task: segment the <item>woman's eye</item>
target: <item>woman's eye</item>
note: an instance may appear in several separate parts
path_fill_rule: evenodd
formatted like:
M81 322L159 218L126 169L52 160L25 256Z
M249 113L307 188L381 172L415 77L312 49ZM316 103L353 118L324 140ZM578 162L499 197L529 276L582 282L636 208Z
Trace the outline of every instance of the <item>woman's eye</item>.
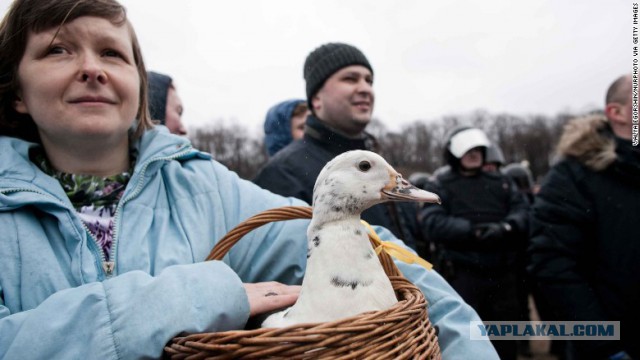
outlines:
M358 165L359 170L365 172L366 172L371 169L371 164L367 161L361 161Z
M66 52L66 51L63 47L59 46L51 46L47 51L47 55L51 55L62 54Z
M118 51L109 49L111 50L106 50L103 54L108 57L122 57L120 53Z

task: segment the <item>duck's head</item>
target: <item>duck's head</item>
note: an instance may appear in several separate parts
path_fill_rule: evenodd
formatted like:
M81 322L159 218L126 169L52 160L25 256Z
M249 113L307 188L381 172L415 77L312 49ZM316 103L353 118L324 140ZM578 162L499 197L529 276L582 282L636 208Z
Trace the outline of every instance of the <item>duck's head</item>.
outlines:
M387 201L403 201L440 203L439 195L417 188L407 181L380 156L370 151L355 150L341 154L326 164L318 176L314 189L313 208L319 207L336 212L359 213L373 205Z

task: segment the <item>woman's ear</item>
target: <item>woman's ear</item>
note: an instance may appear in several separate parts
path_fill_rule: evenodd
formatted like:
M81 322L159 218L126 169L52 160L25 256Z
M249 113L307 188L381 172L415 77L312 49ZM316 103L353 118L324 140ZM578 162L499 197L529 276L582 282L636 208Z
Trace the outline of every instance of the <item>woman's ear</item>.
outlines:
M23 114L29 114L28 109L25 103L19 95L20 94L17 94L13 103L13 106L16 111L17 112Z

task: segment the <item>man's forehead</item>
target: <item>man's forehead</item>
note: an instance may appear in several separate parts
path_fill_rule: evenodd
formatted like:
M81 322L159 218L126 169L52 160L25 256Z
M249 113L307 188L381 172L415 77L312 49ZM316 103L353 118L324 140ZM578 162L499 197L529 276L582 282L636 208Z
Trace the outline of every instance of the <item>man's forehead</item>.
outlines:
M345 67L337 71L334 75L341 74L339 75L351 74L363 76L372 76L372 74L370 70L366 67L361 65L351 65L346 67Z

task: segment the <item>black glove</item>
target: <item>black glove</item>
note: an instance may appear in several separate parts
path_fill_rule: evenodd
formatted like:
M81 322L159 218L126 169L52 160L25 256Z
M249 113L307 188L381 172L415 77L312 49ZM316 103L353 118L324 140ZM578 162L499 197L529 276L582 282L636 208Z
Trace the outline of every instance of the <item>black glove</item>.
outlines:
M512 229L511 225L505 222L501 222L497 223L484 223L478 224L473 227L473 233L476 239L484 241L493 241L500 240L505 238L511 233Z

